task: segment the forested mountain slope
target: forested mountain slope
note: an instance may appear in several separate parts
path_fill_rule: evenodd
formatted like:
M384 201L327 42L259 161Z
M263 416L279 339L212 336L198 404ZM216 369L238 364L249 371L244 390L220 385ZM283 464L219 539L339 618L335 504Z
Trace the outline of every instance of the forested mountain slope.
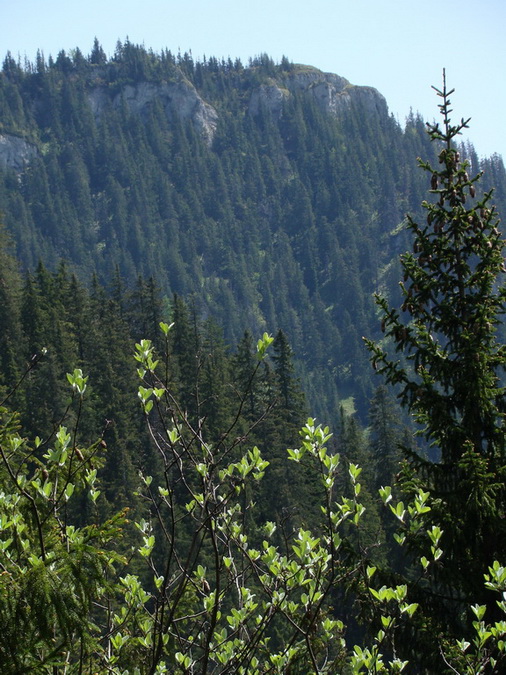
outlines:
M153 278L169 300L175 292L193 303L200 317L211 317L222 326L228 343L237 344L246 328L254 334L284 330L294 350L311 411L332 424L341 402L351 396L364 419L372 391L371 372L361 340L363 334L375 337L377 321L371 295L378 287L395 294L398 277L396 255L407 247L400 226L407 210L416 215L426 188L426 177L417 169L416 156L433 161L437 150L426 137L423 120L412 115L403 129L389 114L384 98L372 88L353 86L344 78L284 60L277 66L265 55L251 61L249 65L211 58L195 63L190 55L155 54L130 42L118 43L115 55L109 60L96 40L89 57L77 51L22 66L7 54L0 77L0 213L14 244L15 254L25 269L34 270L40 261L55 270L62 258L85 284L95 275L105 284L120 276L132 287L138 277ZM485 189L494 184L500 213L506 209L506 179L501 159L495 157L483 161ZM476 171L480 163L473 147L464 149Z

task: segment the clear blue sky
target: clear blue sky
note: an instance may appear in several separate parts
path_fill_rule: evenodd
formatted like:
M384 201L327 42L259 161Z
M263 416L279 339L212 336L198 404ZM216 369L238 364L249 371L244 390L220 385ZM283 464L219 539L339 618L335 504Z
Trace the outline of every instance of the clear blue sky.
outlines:
M248 58L266 52L278 62L283 54L294 62L306 64L341 75L354 84L375 86L385 97L390 110L402 124L411 108L429 121L438 116L437 99L430 85L440 85L442 69L446 68L448 83L457 90L452 98L455 119L472 116L469 137L479 154L487 156L497 151L506 160L506 0L314 0L307 2L299 0L59 0L0 0L0 56L2 60L8 49L16 57L35 59L37 49L41 49L47 57L78 46L87 56L96 36L109 56L113 54L116 41L126 37L157 52L166 47L177 53L191 50L194 57L209 56L239 58L247 64Z

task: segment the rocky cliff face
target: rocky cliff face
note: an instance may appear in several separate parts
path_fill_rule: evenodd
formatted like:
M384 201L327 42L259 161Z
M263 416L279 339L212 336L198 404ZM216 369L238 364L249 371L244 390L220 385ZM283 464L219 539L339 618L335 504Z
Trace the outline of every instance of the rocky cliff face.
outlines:
M384 98L375 88L353 85L346 79L333 73L326 73L309 66L296 66L294 70L260 85L252 91L249 101L248 112L255 117L263 106L275 117L281 117L284 101L297 91L313 98L320 108L332 115L337 116L345 109L356 103L365 108L369 114L388 115L388 108ZM218 114L215 108L204 100L193 85L182 75L176 82L144 82L126 85L121 92L112 96L104 86L95 86L91 88L89 95L90 104L96 117L100 117L108 105L118 108L124 100L130 110L142 116L147 113L156 100L163 106L169 120L176 118L192 121L208 144L212 143L218 120Z
M280 118L284 100L290 96L289 89L283 89L277 84L271 84L269 85L262 85L252 92L249 104L249 113L254 116L258 115L262 107L268 110L274 118Z
M38 152L36 146L17 136L6 134L0 134L0 168L4 168L12 169L17 172L21 172L30 161Z
M116 109L125 104L134 113L144 117L156 103L162 106L169 121L175 119L190 120L208 145L212 144L218 121L218 114L215 108L203 99L195 87L181 74L173 81L151 82L146 81L125 85L120 92L113 92L101 82L98 70L88 82L88 101L97 120L106 113L109 105ZM388 115L387 103L380 93L372 87L354 86L345 78L307 66L297 66L291 71L283 73L265 82L253 90L249 98L248 112L255 117L262 107L268 109L273 116L278 118L282 115L284 101L297 92L312 98L321 109L335 117L355 103L365 108L368 114ZM36 146L15 135L3 134L0 138L0 168L9 168L20 173L38 152Z
M325 73L315 68L300 66L288 74L279 82L272 82L268 85L262 85L252 92L249 107L250 114L256 115L262 105L277 117L281 115L284 100L295 92L302 92L312 98L321 109L335 116L347 108L356 103L366 108L368 113L383 115L388 115L387 105L383 96L373 87L355 86L343 77L330 73Z
M163 107L169 120L175 117L184 120L191 120L208 144L211 143L216 129L218 115L215 109L201 98L195 88L187 80L181 79L180 81L167 83L142 82L134 85L126 85L120 93L112 97L104 87L94 87L89 94L90 105L96 117L100 117L109 103L117 109L124 101L130 110L142 116L147 114L150 108L157 100Z

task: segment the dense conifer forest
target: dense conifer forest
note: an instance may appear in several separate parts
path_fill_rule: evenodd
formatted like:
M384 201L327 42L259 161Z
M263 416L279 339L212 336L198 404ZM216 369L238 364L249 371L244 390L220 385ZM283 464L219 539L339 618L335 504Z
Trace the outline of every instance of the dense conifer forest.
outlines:
M390 115L380 93L284 60L277 66L267 55L253 59L248 65L211 58L195 63L190 55L156 54L127 41L118 44L114 56L108 60L97 41L86 58L79 50L52 58L39 55L35 64L18 64L10 54L5 57L0 82L0 134L25 144L26 161L10 162L1 175L0 212L13 241L13 252L26 271L34 272L40 262L53 272L63 260L86 286L94 276L105 286L117 275L131 289L139 278L153 278L169 304L174 292L194 304L200 317L211 317L222 327L227 343L236 345L246 329L256 334L281 330L288 336L312 411L335 424L341 403L351 398L364 422L374 385L361 342L362 335L370 335L377 323L371 294L382 287L396 293L396 258L407 245L400 226L408 212L418 213L425 188L415 157L434 157L435 149L428 141L423 120L412 114L403 129ZM498 156L480 161L472 146L465 150L474 170L485 169L483 188L495 186L500 213L506 193L504 167Z
M443 124L428 125L414 113L401 127L377 91L284 59L277 65L265 54L247 63L154 52L125 40L108 59L96 39L87 57L78 50L22 64L7 53L0 75L0 590L0 671L7 673L203 673L501 673L506 658L504 604L495 600L506 588L504 536L503 245L497 214L506 211L506 174L500 157L480 158L472 146L458 142L464 123L452 127L446 83L440 93Z

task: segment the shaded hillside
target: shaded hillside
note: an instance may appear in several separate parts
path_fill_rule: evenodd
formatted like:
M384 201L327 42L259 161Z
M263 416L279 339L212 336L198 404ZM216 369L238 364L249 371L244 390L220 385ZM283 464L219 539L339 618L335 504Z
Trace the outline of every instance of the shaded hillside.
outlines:
M378 288L397 288L396 254L406 248L400 226L406 210L416 214L427 186L414 158L433 158L437 149L430 145L421 119L412 115L403 130L388 113L386 102L374 88L352 86L346 79L284 60L277 66L265 55L244 66L238 60L194 62L189 55L174 57L168 50L158 55L130 43L118 44L114 57L108 60L96 40L89 57L77 51L22 67L7 54L0 77L0 212L15 242L16 255L26 269L34 269L40 260L53 269L63 257L82 280L88 281L93 273L106 282L117 271L132 284L138 276L154 277L168 298L173 292L192 299L203 317L212 316L223 328L228 342L236 344L246 328L252 332L284 330L294 350L312 412L332 422L342 401L352 395L361 414L372 391L371 374L360 336L375 334L376 320L371 295ZM486 161L489 178L497 184L499 210L506 193L504 167L498 158ZM472 148L468 148L475 169L479 162Z

